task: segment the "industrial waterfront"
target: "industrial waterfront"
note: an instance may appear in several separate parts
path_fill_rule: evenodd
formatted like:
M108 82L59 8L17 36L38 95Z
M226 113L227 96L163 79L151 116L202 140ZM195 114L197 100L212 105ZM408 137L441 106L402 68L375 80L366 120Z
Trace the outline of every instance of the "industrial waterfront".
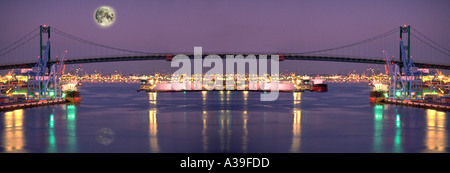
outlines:
M0 126L1 152L50 153L59 152L100 153L107 152L120 153L124 152L194 153L291 153L304 152L334 153L351 152L374 153L413 153L448 152L449 144L448 112L383 103L371 104L368 99L368 92L373 89L365 83L329 83L329 92L290 92L280 93L279 100L272 102L261 102L257 92L234 91L181 92L135 92L140 84L118 83L111 84L93 83L85 83L79 89L82 94L82 101L77 104L60 104L1 112Z

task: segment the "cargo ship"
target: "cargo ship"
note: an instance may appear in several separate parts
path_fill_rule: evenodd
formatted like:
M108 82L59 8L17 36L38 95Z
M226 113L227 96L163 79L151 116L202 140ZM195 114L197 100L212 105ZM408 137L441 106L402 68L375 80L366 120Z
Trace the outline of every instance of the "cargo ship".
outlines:
M294 80L295 84L295 88L300 91L311 90L311 81L308 79L297 79L295 82Z
M328 91L328 89L327 84L323 84L324 83L320 84L313 84L311 88L312 91L319 92L324 92Z
M63 97L64 98L68 101L74 103L80 103L81 101L81 97L80 93L77 89L78 83L77 81L71 81L67 84L62 85Z
M385 93L386 93L385 91L377 90L373 91L372 90L369 94L369 102L372 103L376 103L384 101L385 97Z
M327 84L323 83L323 80L321 79L314 79L312 80L311 91L320 92L324 92L328 91L328 87Z
M369 92L369 99L370 103L376 103L384 101L385 97L387 97L386 94L388 91L388 85L381 82L377 80L373 80L375 81L372 81L373 90Z
M65 93L65 99L70 102L75 103L79 103L81 102L81 98L80 93L79 91L71 90L63 92Z
M138 90L137 90L138 92L143 91L152 91L155 87L157 82L158 82L157 80L152 78L152 79L143 78L140 82L140 86Z

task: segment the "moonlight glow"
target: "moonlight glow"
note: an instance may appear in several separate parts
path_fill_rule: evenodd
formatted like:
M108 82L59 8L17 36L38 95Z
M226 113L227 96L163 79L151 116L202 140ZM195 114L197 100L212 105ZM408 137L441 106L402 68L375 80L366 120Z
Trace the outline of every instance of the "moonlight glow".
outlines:
M102 6L97 9L94 15L94 18L97 24L102 27L110 27L115 22L116 16L114 9L108 6Z

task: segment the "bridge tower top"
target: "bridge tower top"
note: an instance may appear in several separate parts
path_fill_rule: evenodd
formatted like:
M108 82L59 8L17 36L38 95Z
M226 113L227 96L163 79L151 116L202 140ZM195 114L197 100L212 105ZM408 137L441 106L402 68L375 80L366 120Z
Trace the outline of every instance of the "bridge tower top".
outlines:
M409 65L411 56L410 53L410 30L410 26L404 25L405 26L400 26L400 41L404 41L405 40L403 36L403 34L407 34L407 45L403 47L401 43L399 43L399 58L400 70L403 66L403 59L407 60L406 64L407 62ZM405 52L406 50L406 56L408 57L403 57L402 52L402 48Z
M50 52L51 52L50 45L48 48L45 46L44 45L43 34L47 34L47 41L50 40L50 26L42 25L40 27L40 54L39 61L42 62L43 60L44 55L43 54L46 49L48 49L48 61L49 63L51 59ZM50 67L51 66L47 67L50 68Z

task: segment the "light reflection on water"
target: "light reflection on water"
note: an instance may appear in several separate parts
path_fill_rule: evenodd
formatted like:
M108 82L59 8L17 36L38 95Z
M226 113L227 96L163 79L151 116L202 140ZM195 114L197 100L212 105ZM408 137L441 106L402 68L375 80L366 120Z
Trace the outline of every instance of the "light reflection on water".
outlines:
M4 152L8 152L17 153L26 152L28 151L24 149L25 141L23 125L23 110L15 110L13 111L5 112L3 116L4 116L4 125L2 145L4 149Z
M446 121L446 113L439 111L431 110L427 110L427 123L426 144L427 148L423 151L426 152L446 152L446 147L448 147L447 140L447 130L445 129Z
M150 92L148 93L149 97L150 108L148 111L148 115L149 119L148 124L149 122L149 136L150 152L155 153L161 152L160 151L158 141L158 134L157 115L156 117L157 113L156 103L157 93L155 92Z
M0 112L1 152L71 152L187 152L191 153L212 152L230 152L234 153L247 152L362 152L366 153L441 152L448 152L448 140L447 136L448 112L384 104L370 105L366 93L370 90L365 86L329 84L329 92L323 93L306 92L300 93L280 93L280 99L274 102L259 102L260 93L239 91L182 92L170 93L143 93L135 92L136 85L122 84L110 88L93 84L84 84L82 103L78 105L57 105L4 112ZM120 92L120 96L113 94Z

